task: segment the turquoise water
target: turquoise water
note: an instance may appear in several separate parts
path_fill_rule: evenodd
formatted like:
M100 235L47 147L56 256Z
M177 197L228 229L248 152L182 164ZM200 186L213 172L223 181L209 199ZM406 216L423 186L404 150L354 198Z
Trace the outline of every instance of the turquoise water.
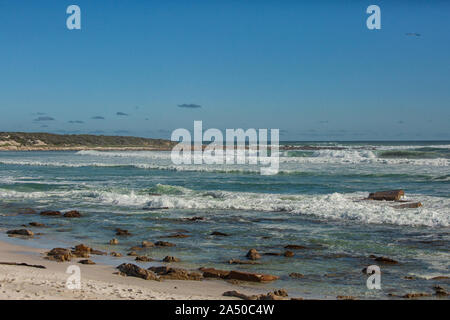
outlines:
M144 253L157 260L169 254L182 259L178 266L194 269L203 266L271 273L282 277L274 283L255 286L267 288L285 288L294 296L334 298L338 295L352 295L364 298L386 298L388 293L433 292L432 287L438 283L450 290L448 280L429 280L435 276L449 276L450 204L450 142L326 142L320 143L290 142L286 145L321 147L316 150L290 150L281 152L279 175L261 176L256 165L173 165L169 152L108 152L92 151L70 152L0 152L0 228L7 229L34 221L45 223L49 227L33 230L44 234L25 244L69 246L82 242L103 250L127 253L129 248L145 240L164 240L176 243L174 248L149 249ZM394 209L391 203L359 201L373 191L400 188L405 190L407 199L421 201L424 207L416 209ZM382 290L368 290L361 269L376 263L368 257L372 254L391 257L399 261L398 265L380 265L382 272ZM308 249L296 250L294 257L264 256L258 265L230 265L226 262L231 259L245 260L245 254L251 247L263 252L284 252L284 245L302 244ZM67 219L18 214L21 208L41 210L78 210L84 214L81 219ZM134 235L120 240L120 246L108 246L116 227L127 229ZM189 234L185 239L164 239L160 238L178 232ZM210 235L213 230L228 233L230 237L215 237ZM288 278L291 271L305 274L302 279ZM122 259L102 258L106 262L117 266ZM206 220L193 222L184 218L200 216ZM414 276L416 280L405 280L404 276Z

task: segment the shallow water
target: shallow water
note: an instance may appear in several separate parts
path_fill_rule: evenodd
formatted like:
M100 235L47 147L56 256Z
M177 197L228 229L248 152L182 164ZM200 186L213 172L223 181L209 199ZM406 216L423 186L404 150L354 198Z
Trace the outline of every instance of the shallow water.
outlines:
M6 229L33 221L45 223L48 227L33 231L44 233L39 239L27 241L36 245L50 243L64 247L83 242L101 250L127 252L129 248L144 240L165 240L177 244L175 248L150 249L144 253L157 260L172 254L182 259L181 267L192 268L203 266L271 273L281 276L281 280L260 286L277 288L284 287L294 296L334 298L338 295L351 295L363 298L386 298L388 293L433 292L432 287L437 284L448 286L448 280L428 280L434 276L449 275L450 213L450 142L378 143L309 143L308 145L338 147L345 150L296 150L282 151L279 174L274 176L260 176L259 167L252 165L235 165L177 166L171 163L169 152L0 152L0 227ZM395 210L389 202L360 201L371 191L404 188L408 199L422 201L423 208ZM398 265L380 265L382 273L382 290L368 290L361 269L376 263L368 257L372 254L391 257L399 261ZM295 250L295 257L263 256L258 265L230 265L226 262L232 258L245 260L247 249L254 248L261 252L283 252L286 244L303 244L307 249ZM84 214L80 219L51 218L16 213L25 207L61 210L77 209ZM132 236L119 239L120 245L112 247L107 245L117 227L131 230ZM185 239L161 239L177 232L189 234ZM211 231L230 233L230 237L213 237ZM305 274L301 279L288 278L291 271ZM201 216L206 220L193 222L182 218ZM105 259L107 263L118 264L119 260ZM405 280L406 275L415 276L415 280Z

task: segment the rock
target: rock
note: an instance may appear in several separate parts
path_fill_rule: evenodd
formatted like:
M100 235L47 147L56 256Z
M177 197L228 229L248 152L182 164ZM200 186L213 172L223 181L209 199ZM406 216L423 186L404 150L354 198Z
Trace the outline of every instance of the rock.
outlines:
M66 212L63 216L67 218L78 218L82 216L78 211L74 210Z
M292 278L303 278L304 276L303 274L294 272L292 273L291 273L288 275Z
M137 256L135 259L135 261L144 262L149 262L154 260L146 256Z
M180 280L193 280L198 281L202 279L202 275L196 272L189 272L186 270L178 268L174 268L163 266L161 267L152 267L148 269L152 271L153 271L163 279Z
M250 249L247 254L246 257L251 260L256 260L261 258L261 256L256 249Z
M375 261L387 264L398 264L398 261L395 260L387 257L379 256L381 257L375 257L374 259Z
M344 296L340 295L336 297L338 300L355 300L357 299L353 296Z
M35 222L30 222L29 225L35 227L45 227L45 225L41 223Z
M252 265L256 264L260 264L259 262L255 261L244 261L237 259L232 259L227 262L230 264L248 264Z
M73 253L74 256L82 258L89 258L89 254L91 253L91 248L84 245L85 244L81 244L76 246L75 247L72 253Z
M227 291L223 293L223 296L230 297L234 297L239 298L245 300L256 300L256 295L247 295L234 290L232 291Z
M73 257L72 253L69 249L59 248L54 248L48 252L47 253L47 259L60 262L71 261L72 257Z
M211 235L216 236L229 236L229 234L224 233L217 231L215 231L211 233Z
M117 252L111 252L110 255L114 257L122 257L122 254Z
M134 246L128 249L131 251L138 251L143 250L143 247L139 246Z
M432 295L428 293L409 293L407 294L406 294L402 297L407 299L423 297L428 297Z
M144 248L153 247L156 245L152 242L148 241L142 241L141 246Z
M243 281L254 282L268 282L273 281L279 279L279 277L271 275L265 274L252 273L246 272L236 271L232 270L234 271L230 271L226 279Z
M32 237L35 234L31 231L26 229L17 229L15 230L10 230L6 232L9 235L16 235Z
M287 249L296 250L303 249L307 249L307 247L300 245L295 245L289 244L291 245L287 245L283 248Z
M118 270L128 276L136 277L141 278L145 280L158 280L158 278L156 274L151 271L141 268L138 266L133 264L127 263L123 263L117 267Z
M169 235L161 238L186 238L190 236L184 234L178 233L177 234Z
M413 208L417 208L422 207L422 203L420 202L416 202L412 203L409 203L393 206L393 208L398 209Z
M99 250L91 249L91 254L96 255L107 255L107 252L104 252Z
M169 242L161 241L157 241L156 243L155 241L155 246L173 247L176 245L174 244Z
M417 278L413 276L404 276L403 279L408 280L414 280Z
M287 257L293 257L294 255L295 254L291 251L287 250L286 252L285 250L284 256Z
M134 251L129 252L127 255L130 256L138 256L138 254Z
M46 269L46 267L41 265L32 265L25 263L9 262L0 262L0 265L9 265L22 266L36 268L42 269ZM0 286L1 288L1 283Z
M389 201L398 201L405 195L404 190L389 190L387 191L382 191L371 193L369 195L368 199L382 201L382 200Z
M172 256L167 256L161 261L169 263L174 262L180 262L180 259Z
M93 261L88 259L84 259L84 260L77 261L81 264L93 265L96 263L94 262Z
M118 239L114 238L110 240L109 243L111 245L118 245L119 243Z
M434 288L435 292L435 295L440 296L448 296L449 294L443 287L439 286L435 286Z
M214 268L201 268L198 270L202 271L203 275L203 277L208 278L215 278L226 279L230 272L230 271L216 269Z
M116 235L119 236L129 236L132 234L128 232L130 231L124 229L118 228L116 228Z
M46 210L48 211L44 211L40 212L40 215L45 216L60 216L62 212L56 211Z
M182 220L193 221L201 221L206 219L203 217L197 216L193 216L195 217L185 218Z

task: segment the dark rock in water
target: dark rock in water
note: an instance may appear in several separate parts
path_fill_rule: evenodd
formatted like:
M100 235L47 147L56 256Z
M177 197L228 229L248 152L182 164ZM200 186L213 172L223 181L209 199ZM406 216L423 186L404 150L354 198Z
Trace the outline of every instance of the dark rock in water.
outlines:
M30 222L29 225L35 227L45 227L45 225L41 223L35 222Z
M156 243L155 241L155 246L171 247L177 246L174 244L169 242L161 241L157 241Z
M395 260L387 257L379 256L381 257L375 257L374 260L377 262L379 262L387 264L398 264L398 261ZM373 258L373 256L371 257Z
M287 245L283 248L287 249L296 250L304 249L307 249L307 247L300 245L295 245L289 244L291 245Z
M413 208L417 208L422 207L422 203L420 202L415 202L413 203L408 203L400 205L393 206L393 208L398 209Z
M60 211L56 211L46 210L48 211L44 211L40 212L40 215L45 216L60 216L61 214L61 212Z
M186 238L190 236L184 234L178 233L176 234L171 235L160 237L163 238Z
M216 269L214 268L206 268L202 267L202 268L198 269L203 272L203 277L208 278L214 278L227 279L225 278L229 275L230 271Z
M279 277L273 275L263 274L245 272L239 271L233 271L235 270L231 271L230 272L226 278L227 279L243 281L254 282L268 282L273 281L279 279Z
M217 231L215 231L211 233L211 235L216 236L229 236L229 234L224 233Z
M88 259L86 259L78 261L80 264L93 265L96 263L94 262L93 261Z
M203 217L198 216L194 216L194 217L187 218L183 218L183 220L190 221L201 221L206 219Z
M250 249L246 255L247 258L251 260L256 260L261 258L261 256L256 249Z
M439 286L435 286L434 288L435 292L435 295L443 297L441 296L448 296L450 295L443 287Z
M30 208L25 208L21 209L17 212L20 214L35 214L37 213L34 209Z
M288 275L292 278L303 278L304 276L303 274L294 272Z
M26 229L17 229L15 230L10 230L6 232L9 235L15 235L26 236L30 237L34 235L35 234L31 231Z
M408 280L416 280L416 277L412 276L404 276L403 279Z
M409 299L413 298L428 297L432 295L428 293L427 293L408 293L403 296L403 298Z
M148 269L152 271L155 273L160 276L161 279L182 280L193 280L197 281L202 279L202 275L196 272L190 272L186 270L178 268L174 268L163 266L161 267L152 267Z
M109 243L111 245L118 245L119 243L118 239L114 238L110 240Z
M47 259L60 262L71 261L72 257L73 257L72 253L69 249L61 248L53 248L51 251L47 252Z
M142 241L141 246L144 248L154 247L156 245L152 242L148 241Z
M134 246L129 249L131 251L138 251L143 250L143 247L139 246Z
M99 250L91 249L91 254L96 255L107 255L107 252L104 252Z
M180 262L180 259L172 256L167 256L161 261L169 263L174 262Z
M129 252L127 255L130 256L138 256L138 254L134 251Z
M135 261L144 262L149 262L154 260L146 256L137 256L135 259Z
M158 278L156 274L151 271L141 268L138 266L133 264L127 263L123 263L117 267L118 270L128 276L136 277L141 278L145 280L158 280Z
M77 218L82 216L78 211L74 210L66 212L63 216L67 218Z
M248 264L252 265L256 264L260 264L259 262L255 261L244 261L237 259L232 259L227 262L230 264Z
M368 199L370 200L374 200L383 201L381 200L388 201L398 201L405 195L404 190L399 189L401 190L394 190L382 191L371 193L369 195Z
M118 228L116 230L116 235L119 236L129 236L132 234L130 233L129 232L129 231L124 229Z
M293 257L295 254L291 251L288 250L284 252L284 256L287 257Z
M114 257L122 257L122 254L117 252L111 252L110 255Z

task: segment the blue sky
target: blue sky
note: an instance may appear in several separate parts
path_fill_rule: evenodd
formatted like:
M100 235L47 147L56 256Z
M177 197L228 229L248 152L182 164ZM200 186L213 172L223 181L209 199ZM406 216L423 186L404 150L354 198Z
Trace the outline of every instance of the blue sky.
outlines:
M24 1L0 0L0 131L38 131L42 132L114 134L169 138L172 130L182 127L192 130L194 120L203 120L203 128L280 128L282 140L391 140L450 139L450 3L446 1L300 1L77 1ZM66 9L72 3L81 7L82 30L66 29ZM366 25L366 7L375 3L381 7L381 30L367 30ZM420 33L412 37L406 33Z

